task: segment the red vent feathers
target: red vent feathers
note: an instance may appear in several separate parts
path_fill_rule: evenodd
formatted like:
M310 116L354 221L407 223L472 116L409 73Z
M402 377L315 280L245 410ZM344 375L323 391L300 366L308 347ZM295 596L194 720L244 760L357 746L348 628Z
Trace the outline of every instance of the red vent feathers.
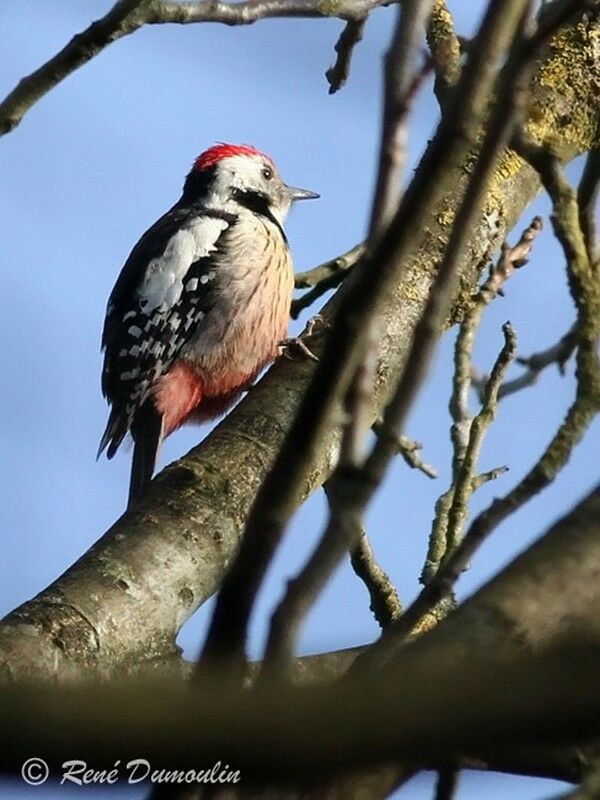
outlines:
M208 169L224 159L233 156L240 155L259 156L271 162L271 159L266 156L257 149L248 145L236 145L219 143L206 150L194 161L193 170L202 171Z

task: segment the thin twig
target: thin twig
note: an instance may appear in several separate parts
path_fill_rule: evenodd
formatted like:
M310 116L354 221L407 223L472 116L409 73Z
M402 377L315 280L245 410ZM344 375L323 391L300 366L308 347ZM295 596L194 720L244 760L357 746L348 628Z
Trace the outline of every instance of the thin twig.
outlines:
M405 163L408 134L407 125L408 114L416 93L430 66L428 62L421 70L414 67L419 48L419 44L433 0L406 0L398 10L396 26L390 46L385 56L384 75L384 99L382 133L379 162L368 237L378 236L387 226L395 213L402 194L401 178Z
M70 42L48 61L35 71L22 79L0 104L0 135L6 134L15 128L34 104L74 71L89 61L110 44L148 24L216 22L231 25L247 25L262 19L293 17L318 18L334 17L346 20L364 19L372 9L398 0L338 0L328 5L318 0L250 0L229 3L218 0L203 0L199 2L183 3L154 0L119 0L106 15L72 38Z
M398 436L398 449L399 453L407 464L412 468L420 471L428 477L434 479L438 477L438 473L437 469L423 460L420 452L423 446L422 444L411 439L404 435Z
M553 203L552 221L556 235L564 250L571 293L578 311L577 334L590 342L597 335L600 324L600 296L597 290L597 268L590 258L585 237L581 224L581 216L576 194L566 179L562 168L557 158L534 142L521 130L514 141L520 155L525 159L539 172L541 180Z
M508 466L504 465L474 476L471 479L472 490L473 492L485 484L494 480L505 474L509 470Z
M345 84L349 76L351 61L355 46L362 40L366 19L355 19L347 22L335 46L336 58L334 64L326 71L325 75L329 85L329 94L334 94Z
M485 392L485 396L480 411L471 422L467 444L454 481L452 501L448 514L448 520L446 534L446 554L452 551L459 542L468 512L468 503L475 486L475 471L484 437L497 412L498 392L507 369L516 354L517 348L516 335L510 324L506 323L503 327L505 344L492 370Z
M313 288L316 287L333 276L344 276L349 270L353 268L364 253L365 249L364 243L360 243L341 255L307 271L295 274L295 289Z
M461 455L456 460L451 487L441 496L436 504L435 515L429 540L427 556L420 579L422 583L427 584L434 579L444 561L454 549L458 546L468 511L468 503L472 494L482 483L497 477L505 471L501 468L492 471L484 476L476 476L475 471L480 451L486 431L494 420L497 409L497 394L505 373L516 352L516 336L510 324L506 323L503 327L505 343L496 361L486 388L486 392L480 411L470 423L468 429L467 439L463 449L461 441ZM470 348L466 350L457 347L457 364L464 360L470 361ZM472 323L478 326L480 316L475 314L477 321ZM471 329L468 325L460 330ZM483 296L480 290L479 297Z
M382 629L399 617L402 612L402 606L396 590L388 576L377 563L363 525L357 544L351 554L351 564L354 571L364 584L370 596L370 608L376 620Z
M300 297L292 301L291 313L292 319L297 319L301 312L307 308L329 290L336 288L350 273L362 257L365 251L364 243L360 243L347 252L308 271L295 274L295 288L309 288L310 290Z
M422 444L404 435L396 436L398 454L401 455L407 465L422 472L429 478L434 479L438 477L438 473L437 469L423 460L420 452L423 446ZM373 430L376 435L382 435L382 419L373 424ZM394 431L390 431L385 434L388 436L395 436Z
M523 374L513 379L506 381L501 387L497 397L501 399L536 384L542 372L550 365L556 364L562 375L565 370L565 365L575 350L577 343L576 327L574 325L558 342L546 349L526 357L517 357L516 362L521 365L527 367ZM471 370L471 383L481 402L489 376L478 372L472 365Z

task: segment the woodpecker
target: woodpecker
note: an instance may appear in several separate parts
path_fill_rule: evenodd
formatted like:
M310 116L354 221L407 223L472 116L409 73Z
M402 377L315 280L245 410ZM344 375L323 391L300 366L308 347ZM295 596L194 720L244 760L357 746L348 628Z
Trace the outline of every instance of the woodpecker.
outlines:
M285 185L272 159L251 146L219 143L195 159L178 202L144 233L128 256L109 298L102 336L103 359L102 391L111 407L107 426L99 444L98 457L105 449L110 460L129 432L134 442L128 503L138 499L152 475L161 441L187 421L206 421L225 412L252 383L260 371L275 359L287 329L293 286L293 267L283 224L293 201L319 197L317 193Z

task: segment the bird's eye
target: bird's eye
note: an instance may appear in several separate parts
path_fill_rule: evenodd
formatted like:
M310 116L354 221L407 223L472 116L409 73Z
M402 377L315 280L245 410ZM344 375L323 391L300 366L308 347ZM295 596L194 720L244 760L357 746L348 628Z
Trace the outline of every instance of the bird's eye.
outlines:
M273 175L273 171L270 167L266 166L262 168L262 176L268 181L272 179Z

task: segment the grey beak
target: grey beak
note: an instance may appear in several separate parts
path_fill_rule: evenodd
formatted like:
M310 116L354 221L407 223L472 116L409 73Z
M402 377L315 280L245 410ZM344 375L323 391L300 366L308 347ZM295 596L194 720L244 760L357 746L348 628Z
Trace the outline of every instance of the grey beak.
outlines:
M318 193L300 188L292 187L287 186L287 190L292 201L307 199L316 199L320 197Z

